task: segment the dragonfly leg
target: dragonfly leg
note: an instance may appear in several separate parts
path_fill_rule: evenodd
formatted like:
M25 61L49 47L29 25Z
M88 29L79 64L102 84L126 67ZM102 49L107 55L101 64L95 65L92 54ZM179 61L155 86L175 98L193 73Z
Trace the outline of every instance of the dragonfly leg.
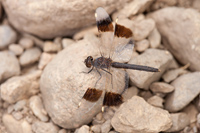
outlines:
M96 81L95 86L95 88L98 82L102 77L102 76L98 69L96 67L96 70L100 76L98 80Z

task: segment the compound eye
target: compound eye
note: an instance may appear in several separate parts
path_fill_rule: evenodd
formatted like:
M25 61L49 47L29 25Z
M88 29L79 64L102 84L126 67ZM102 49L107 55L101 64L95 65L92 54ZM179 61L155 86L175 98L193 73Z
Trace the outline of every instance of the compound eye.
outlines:
M89 56L89 58L92 62L93 61L93 57L91 56Z

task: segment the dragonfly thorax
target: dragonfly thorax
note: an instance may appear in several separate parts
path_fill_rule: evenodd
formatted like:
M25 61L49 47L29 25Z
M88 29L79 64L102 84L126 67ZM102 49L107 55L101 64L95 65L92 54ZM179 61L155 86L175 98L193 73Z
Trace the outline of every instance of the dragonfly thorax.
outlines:
M104 68L108 69L111 65L112 64L112 60L110 58L106 58L102 56L103 57L100 57L94 60L94 65L93 63L94 67L99 68Z

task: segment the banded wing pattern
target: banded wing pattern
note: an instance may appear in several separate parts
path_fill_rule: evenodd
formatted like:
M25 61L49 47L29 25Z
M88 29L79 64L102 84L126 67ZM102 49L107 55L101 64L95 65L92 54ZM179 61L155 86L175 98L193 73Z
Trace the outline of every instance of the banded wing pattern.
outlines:
M116 58L118 62L119 61L124 61L119 58L124 59L123 55L125 56L130 55L129 60L131 56L133 48L133 44L128 44L133 33L130 29L125 27L125 26L118 24L117 19L114 25L111 20L111 19L106 11L101 7L100 7L96 9L95 18L96 16L96 22L99 33L101 43L100 44L99 48L102 56L109 58ZM104 72L103 72L105 77L101 77L101 78L105 78L106 81L105 86L105 90L103 90L93 87L95 88L88 88L83 97L83 99L88 100L86 101L94 102L98 101L102 94L104 94L103 105L104 106L116 106L120 105L123 101L123 97L119 93L115 92L113 92L113 87L115 88L119 87L124 88L119 85L124 83L121 82L125 82L126 79L120 81L115 74L116 73L120 73L125 76L126 73L122 70L121 69L117 70L110 68L103 69L101 68ZM113 82L114 81L115 81L114 85ZM129 52L130 54L127 53ZM115 76L114 80L113 79Z

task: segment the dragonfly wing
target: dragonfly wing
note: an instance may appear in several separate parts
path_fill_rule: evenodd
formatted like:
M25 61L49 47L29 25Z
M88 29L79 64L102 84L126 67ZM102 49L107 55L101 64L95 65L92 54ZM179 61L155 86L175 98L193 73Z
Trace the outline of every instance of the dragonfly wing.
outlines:
M134 47L133 41L131 41L131 39L133 35L133 34L131 29L126 27L122 25L123 21L119 21L118 23L118 18L115 23L114 37L112 49L111 52L112 50L112 59L117 62L128 62L130 59L133 51L133 47Z
M100 7L96 9L96 13L95 14L97 27L99 32L100 40L101 42L99 47L100 49L101 54L105 57L108 57L109 55L110 50L112 42L113 42L114 34L114 27L112 22L111 19L106 11L101 7Z

